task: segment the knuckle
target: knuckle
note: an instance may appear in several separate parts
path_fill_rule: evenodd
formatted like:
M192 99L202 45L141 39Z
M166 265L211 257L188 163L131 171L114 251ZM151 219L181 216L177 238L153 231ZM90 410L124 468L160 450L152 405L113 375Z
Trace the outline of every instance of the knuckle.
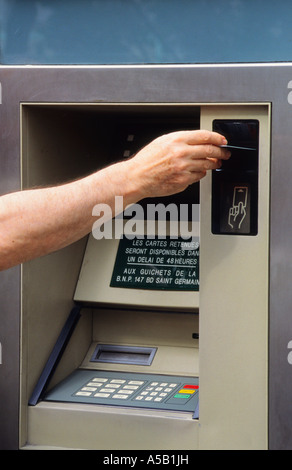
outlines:
M210 144L206 144L205 149L206 154L209 158L210 157L214 155L214 147Z
M212 162L208 160L205 160L204 165L204 170L208 170L212 169Z
M202 130L201 133L201 137L203 142L209 142L212 134L211 131L206 130Z
M185 161L183 160L177 160L173 165L172 169L174 176L175 174L177 178L183 178L183 175L186 170L187 172L188 167Z
M185 163L184 162L186 154L186 151L184 147L180 145L172 145L170 152L171 159L174 165L182 166L181 165Z
M204 170L210 170L218 168L221 166L220 161L219 161L216 159L206 159L204 163Z
M183 132L179 131L175 131L170 133L165 134L162 136L165 141L168 145L175 145L179 143L181 141Z

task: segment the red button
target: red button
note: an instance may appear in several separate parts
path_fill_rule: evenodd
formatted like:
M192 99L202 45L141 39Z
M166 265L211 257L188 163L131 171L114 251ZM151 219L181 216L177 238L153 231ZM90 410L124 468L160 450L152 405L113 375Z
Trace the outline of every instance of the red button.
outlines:
M199 385L184 385L183 389L184 388L193 389L199 389Z

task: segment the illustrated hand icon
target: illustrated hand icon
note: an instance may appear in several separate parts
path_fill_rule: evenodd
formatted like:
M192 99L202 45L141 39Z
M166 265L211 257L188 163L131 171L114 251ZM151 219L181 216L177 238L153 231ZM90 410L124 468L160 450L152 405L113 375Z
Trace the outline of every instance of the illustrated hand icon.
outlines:
M230 225L232 229L240 229L242 223L246 215L246 212L245 207L242 202L239 202L237 206L232 206L229 210L228 224Z

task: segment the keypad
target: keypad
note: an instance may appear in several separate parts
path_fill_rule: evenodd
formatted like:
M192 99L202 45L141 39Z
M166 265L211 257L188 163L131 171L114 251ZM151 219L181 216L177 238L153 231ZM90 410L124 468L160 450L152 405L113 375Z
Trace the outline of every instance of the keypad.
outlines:
M151 408L187 411L193 411L197 408L198 402L199 389L198 378L191 378L185 377L150 374L85 370L79 369L49 392L45 399L49 401L64 401L95 404Z
M101 398L112 398L121 400L130 399L133 394L145 384L145 381L137 380L114 379L110 379L99 377L92 377L90 381L84 384L75 394L77 396L81 396Z
M199 385L183 384L176 382L157 381L114 379L99 377L92 377L88 382L84 383L82 387L73 394L78 397L85 397L104 398L120 400L133 400L137 402L153 402L158 403L165 402L171 398L174 403L177 400L181 400L181 404L186 403L199 388Z
M134 399L138 401L142 401L151 402L149 401L160 402L166 400L178 385L178 383L156 382L151 382L148 386L143 389Z
M74 395L78 396L104 398L111 398L123 400L133 399L137 401L143 401L148 402L152 401L156 402L160 402L164 401L171 396L180 384L176 382L160 382L156 381L148 382L141 380L127 380L117 379L95 378L93 377L78 390ZM184 399L190 398L191 394L195 393L196 390L188 390L188 393L183 389L177 393L182 393Z

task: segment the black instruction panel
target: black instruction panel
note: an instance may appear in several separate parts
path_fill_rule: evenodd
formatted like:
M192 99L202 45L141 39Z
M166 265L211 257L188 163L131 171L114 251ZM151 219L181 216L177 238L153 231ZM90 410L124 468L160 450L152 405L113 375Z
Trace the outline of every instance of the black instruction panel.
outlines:
M212 175L212 233L219 235L246 235L244 236L256 235L258 230L258 176L259 154L259 123L257 120L241 119L234 120L226 119L217 119L213 121L213 130L222 134L227 138L231 153L231 157L228 161L224 161L220 169L213 170Z
M192 237L188 239L164 237L163 239L155 238L136 238L130 239L124 236L120 241L110 285L111 287L132 288L156 290L171 290L199 291L199 237Z

